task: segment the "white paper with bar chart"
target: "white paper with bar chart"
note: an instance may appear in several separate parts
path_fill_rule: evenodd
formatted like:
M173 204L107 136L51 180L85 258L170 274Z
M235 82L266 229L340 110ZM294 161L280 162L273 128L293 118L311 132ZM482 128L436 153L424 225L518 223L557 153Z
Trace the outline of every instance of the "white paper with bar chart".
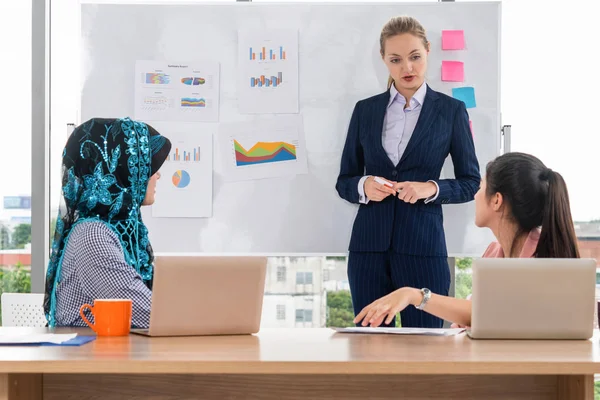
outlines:
M297 113L299 108L298 79L298 29L276 29L266 30L238 30L238 107L240 112L245 114L274 113Z

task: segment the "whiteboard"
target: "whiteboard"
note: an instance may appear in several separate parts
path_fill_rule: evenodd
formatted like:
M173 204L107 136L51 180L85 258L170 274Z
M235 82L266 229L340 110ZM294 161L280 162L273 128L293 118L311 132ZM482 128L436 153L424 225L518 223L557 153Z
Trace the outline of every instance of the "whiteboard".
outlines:
M357 207L340 199L335 189L342 151L352 110L357 101L385 91L388 74L379 54L379 32L390 17L403 14L415 16L425 27L431 44L427 82L435 90L451 95L452 87L475 86L477 107L468 109L473 126L477 154L483 176L487 163L500 154L500 2L465 3L443 2L439 3L295 3L291 4L251 3L169 5L165 4L81 4L82 56L81 121L96 117L134 116L134 71L137 59L173 62L217 61L220 66L220 98L219 123L149 123L167 137L188 134L214 135L213 212L211 218L153 218L149 207L144 207L143 214L155 251L278 255L346 254ZM231 183L224 178L217 146L219 124L274 119L281 115L243 115L238 112L236 72L238 29L298 28L299 64L299 111L304 131L308 165L308 174ZM449 256L480 256L493 238L491 233L474 225L474 201L466 204L442 206ZM465 82L453 83L440 81L442 60L464 61ZM441 51L441 30L465 30L466 50ZM441 178L453 177L451 161L447 160Z

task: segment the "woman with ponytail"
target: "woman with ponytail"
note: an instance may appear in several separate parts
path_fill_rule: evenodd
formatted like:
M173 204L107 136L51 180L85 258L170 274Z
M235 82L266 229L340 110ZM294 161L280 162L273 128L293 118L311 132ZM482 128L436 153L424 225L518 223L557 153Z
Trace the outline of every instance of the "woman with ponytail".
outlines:
M557 258L579 258L579 254L566 184L560 174L548 168L536 157L521 153L508 153L497 158L488 164L486 174L475 197L476 209L475 222L477 226L491 229L497 240L488 247L482 257ZM423 289L404 287L366 306L354 321L363 325L377 326L392 319L396 313L411 305L419 306L423 299ZM448 297L433 292L423 311L454 323L459 326L469 326L471 319L471 301Z
M359 206L349 246L348 275L355 315L369 303L403 286L412 285L430 288L438 293L447 294L450 286L450 273L447 261L447 250L443 225L442 204L454 204L472 201L480 181L480 171L469 123L469 117L463 102L431 89L425 81L430 45L423 27L414 17L400 16L391 19L384 25L379 39L381 57L389 72L388 89L380 94L357 102L352 115L341 160L340 174L335 185L340 197ZM443 320L408 308L401 313L402 327L442 327ZM442 167L449 154L452 158L455 179L440 179Z

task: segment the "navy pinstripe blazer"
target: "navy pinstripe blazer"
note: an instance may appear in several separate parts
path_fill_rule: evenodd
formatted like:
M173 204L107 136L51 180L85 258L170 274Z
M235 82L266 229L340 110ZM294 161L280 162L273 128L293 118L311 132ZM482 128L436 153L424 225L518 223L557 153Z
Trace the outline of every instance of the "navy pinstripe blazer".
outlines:
M471 202L480 184L480 170L469 125L469 117L464 103L427 87L426 97L414 132L397 166L388 157L382 145L383 123L390 95L388 91L370 98L359 101L354 108L341 160L340 174L337 180L336 189L342 198L352 203L359 203L358 183L363 175L379 176L397 182L409 181L422 182L433 180L439 185L439 193L436 200L427 204L421 200L414 204L406 203L395 197L389 196L381 202L371 201L367 204L361 204L355 219L348 251L377 252L391 250L401 254L425 256L448 256L443 225L442 204ZM439 179L444 162L450 153L456 179Z

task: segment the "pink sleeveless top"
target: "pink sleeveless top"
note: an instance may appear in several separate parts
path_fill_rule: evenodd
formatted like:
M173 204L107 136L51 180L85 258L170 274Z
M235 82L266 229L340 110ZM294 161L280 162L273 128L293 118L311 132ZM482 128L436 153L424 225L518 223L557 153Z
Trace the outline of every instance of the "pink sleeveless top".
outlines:
M540 236L540 232L539 229L533 229L529 234L524 244L520 254L519 253L519 258L532 258L534 254L537 247ZM505 258L503 250L501 246L498 242L492 242L488 247L484 253L482 258Z

